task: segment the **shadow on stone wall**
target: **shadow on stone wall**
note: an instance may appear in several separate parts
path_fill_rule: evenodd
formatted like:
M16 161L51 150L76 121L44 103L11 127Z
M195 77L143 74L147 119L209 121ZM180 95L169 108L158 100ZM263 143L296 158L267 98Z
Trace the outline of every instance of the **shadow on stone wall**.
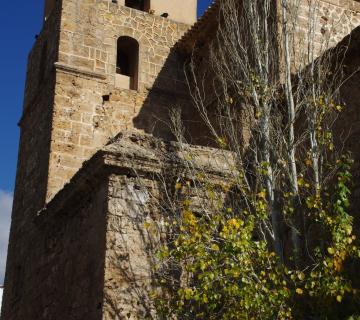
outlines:
M344 67L345 81L341 87L340 92L341 102L344 107L335 124L335 142L340 152L350 152L354 160L353 173L352 204L351 211L354 217L357 229L360 230L360 216L358 212L360 205L360 145L359 141L360 127L360 89L359 85L360 81L360 26L352 31L350 35L345 38L338 46L344 46L345 52Z
M143 130L147 133L159 138L167 140L173 140L174 136L171 129L170 113L176 109L181 110L181 116L184 127L184 134L188 143L198 145L206 146L213 145L212 136L200 116L199 111L195 109L192 97L190 96L188 84L185 77L185 65L187 61L187 57L181 55L179 51L173 48L170 53L160 72L156 78L153 86L149 91L149 93L137 117L132 120L135 128ZM210 86L204 89L210 89Z

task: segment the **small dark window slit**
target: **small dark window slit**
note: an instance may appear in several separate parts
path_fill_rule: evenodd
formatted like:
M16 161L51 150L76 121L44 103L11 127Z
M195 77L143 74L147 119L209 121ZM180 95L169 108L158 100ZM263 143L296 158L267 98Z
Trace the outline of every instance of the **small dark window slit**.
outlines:
M150 8L150 0L125 0L125 6L138 10L142 11L149 12Z

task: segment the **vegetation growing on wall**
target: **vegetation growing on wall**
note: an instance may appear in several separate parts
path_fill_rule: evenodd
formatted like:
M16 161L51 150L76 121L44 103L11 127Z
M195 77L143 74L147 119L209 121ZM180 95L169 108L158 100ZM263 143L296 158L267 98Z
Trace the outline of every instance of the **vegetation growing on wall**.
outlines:
M224 0L220 5L218 30L215 39L209 46L205 66L199 62L197 48L188 67L187 75L195 106L201 116L220 152L231 151L233 155L227 164L231 169L222 184L215 183L208 174L196 167L190 154L186 162L188 180L179 176L174 190L169 190L164 206L169 214L167 222L168 241L159 252L159 261L156 271L160 277L161 293L154 294L160 314L165 318L192 319L349 319L360 309L359 284L354 277L354 269L359 266L360 248L353 225L353 217L349 214L352 181L351 170L352 156L336 146L334 125L344 108L338 91L346 80L343 74L343 62L347 46L330 49L331 32L318 33L319 8L316 0L312 0L308 8L308 22L304 24L298 19L301 2L281 0L279 10L274 10L272 0L252 1ZM172 115L174 133L181 146L186 142L180 114L174 111Z

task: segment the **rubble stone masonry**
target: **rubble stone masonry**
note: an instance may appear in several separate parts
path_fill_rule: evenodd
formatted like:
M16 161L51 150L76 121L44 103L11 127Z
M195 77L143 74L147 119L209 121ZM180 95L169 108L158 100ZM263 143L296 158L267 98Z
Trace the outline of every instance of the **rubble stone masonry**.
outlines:
M152 289L151 272L152 253L151 242L144 227L144 222L161 220L160 206L161 192L159 177L164 172L171 178L183 175L186 157L173 142L169 122L169 111L173 108L181 109L188 141L194 146L184 145L195 154L195 163L207 173L211 181L220 184L229 168L232 155L205 146L211 145L204 126L193 111L183 68L201 27L208 23L203 18L188 36L187 42L180 40L189 28L189 25L156 15L125 7L123 1L99 0L48 0L44 25L29 55L23 114L20 124L21 132L15 194L10 237L2 314L1 320L84 320L147 319L154 311L148 296ZM359 180L360 153L358 143L360 120L359 76L357 72L360 64L360 29L351 35L351 44L345 60L347 74L355 74L341 89L345 110L336 129L336 142L353 152L356 164L354 179ZM319 47L326 36L334 45L360 23L360 2L347 0L323 0L317 15L316 42ZM136 90L124 89L117 80L117 41L121 36L132 37L139 45L138 73ZM301 0L299 14L299 39L306 34L310 0ZM207 37L214 36L214 29L205 28L201 40L206 45ZM356 183L354 196L360 200L360 187ZM202 65L207 68L206 53ZM247 128L241 128L245 137Z
M335 45L347 35L356 27L360 25L360 1L356 0L301 0L297 14L297 45L299 49L297 53L300 60L302 55L306 54L308 49L307 45L309 38L309 30L314 28L314 35L315 33L314 43L315 51L320 52ZM314 14L312 8L316 8L316 13ZM314 27L311 26L313 23Z
M63 7L59 49L59 58L56 64L56 78L52 132L52 140L50 148L49 173L47 196L48 201L64 185L90 156L116 134L121 131L139 128L149 130L156 130L156 121L151 113L161 114L158 109L171 107L177 95L184 91L185 84L181 80L182 63L170 53L172 47L188 28L189 26L107 1L88 1L64 0ZM139 44L138 90L131 90L116 88L115 83L116 71L117 39L121 36L128 36L137 40ZM150 102L149 90L154 87L155 80L160 91L167 91L168 97L160 101L153 96ZM134 119L145 106L150 112L135 124Z
M77 0L60 0L46 21L42 32L38 38L30 55L23 116L21 123L22 135L19 162L17 188L23 191L15 192L23 197L19 203L33 211L31 200L35 190L31 183L36 184L36 194L39 201L34 207L39 210L42 205L53 197L95 151L121 130L138 129L165 135L159 128L164 126L153 114L165 114L164 110L187 99L182 69L182 60L170 50L188 28L188 25L136 10L105 0L101 1ZM133 90L117 88L115 84L117 48L117 39L121 36L130 36L139 42L138 90ZM36 135L31 134L34 128L38 129ZM38 197L40 189L44 196Z
M176 143L167 143L148 135L127 134L120 135L109 145L99 150L52 200L48 205L29 221L23 239L31 239L31 241L16 240L17 247L8 263L6 292L3 303L2 320L71 320L93 320L150 319L154 314L154 307L149 296L155 288L153 275L154 265L154 252L160 236L159 232L151 233L145 226L145 222L154 225L161 222L162 214L160 207L164 178L167 182L168 191L175 190L175 177L189 178L190 171L184 166L190 154L194 165L202 169L215 185L220 185L229 173L232 164L230 154L214 149L182 145L181 149ZM194 196L194 203L199 196L197 192Z

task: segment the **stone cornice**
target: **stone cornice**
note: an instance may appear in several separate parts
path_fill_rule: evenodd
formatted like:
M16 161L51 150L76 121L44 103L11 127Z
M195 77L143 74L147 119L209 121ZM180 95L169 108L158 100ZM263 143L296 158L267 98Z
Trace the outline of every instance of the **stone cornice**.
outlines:
M159 179L162 175L171 176L187 176L187 164L190 160L194 170L199 169L209 177L214 184L219 184L228 179L231 174L231 166L234 163L232 153L227 151L211 148L187 145L183 145L181 150L179 144L172 142L167 142L148 135L143 135L131 133L127 133L116 136L111 143L100 150L89 160L85 162L83 166L75 175L68 184L63 187L45 207L38 212L35 219L35 223L41 223L42 219L52 214L56 214L70 212L76 212L73 207L80 204L85 197L89 197L100 184L106 182L111 175L126 175L144 177L148 177L154 180Z
M54 65L56 70L62 71L68 73L80 76L83 76L92 78L96 78L102 80L106 80L108 76L104 73L97 72L88 70L60 62L55 62Z

